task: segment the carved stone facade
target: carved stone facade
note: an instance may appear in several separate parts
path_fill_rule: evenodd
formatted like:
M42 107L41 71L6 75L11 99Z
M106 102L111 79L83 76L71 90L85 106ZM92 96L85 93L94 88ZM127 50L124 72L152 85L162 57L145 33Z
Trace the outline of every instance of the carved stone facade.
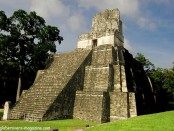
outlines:
M79 36L79 39L77 44L78 48L74 51L67 53L54 55L53 61L48 68L43 71L39 71L36 79L32 87L27 92L23 94L18 102L12 108L10 116L11 119L24 119L30 121L37 121L58 119L75 118L88 121L107 122L121 119L125 119L139 115L153 112L154 99L150 84L140 63L135 60L129 52L125 49L123 44L122 23L120 20L120 13L118 9L108 10L102 13L98 13L93 19L91 32Z
M120 13L118 9L115 9L111 10L106 10L102 13L98 13L97 15L93 17L92 23L92 27L91 32L84 34L80 35L78 41L78 48L90 48L90 49L96 46L108 44L112 44L114 46L123 46L123 40L124 40L123 36L122 27L122 23L120 19Z

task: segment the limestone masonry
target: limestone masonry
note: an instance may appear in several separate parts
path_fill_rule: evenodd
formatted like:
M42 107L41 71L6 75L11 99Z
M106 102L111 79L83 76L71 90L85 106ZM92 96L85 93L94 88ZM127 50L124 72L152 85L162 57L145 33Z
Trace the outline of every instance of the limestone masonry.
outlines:
M32 87L31 87L24 93L22 95L19 101L11 108L10 119L24 119L28 121L38 121L58 119L62 119L75 118L83 120L100 122L102 123L132 117L139 115L153 112L154 98L152 88L148 80L140 63L136 61L128 51L124 47L124 39L122 29L122 23L120 19L120 13L118 9L111 10L105 10L104 12L96 14L93 18L91 32L80 35L77 44L77 49L68 53L57 54L53 56L53 61L47 69L38 72L36 79Z

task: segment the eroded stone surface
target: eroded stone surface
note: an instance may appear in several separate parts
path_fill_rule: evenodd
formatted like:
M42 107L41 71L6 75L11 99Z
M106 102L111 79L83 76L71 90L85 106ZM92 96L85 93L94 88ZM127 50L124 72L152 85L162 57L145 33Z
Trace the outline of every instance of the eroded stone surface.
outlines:
M10 119L10 108L11 102L10 101L6 101L4 105L3 119L3 120L7 120Z
M123 36L122 27L122 23L120 19L120 13L118 9L114 9L112 10L105 10L104 12L96 14L97 15L93 17L92 23L92 27L91 32L84 34L80 35L78 41L78 48L93 48L94 46L98 46L108 44L115 46L115 45L122 46L123 46Z

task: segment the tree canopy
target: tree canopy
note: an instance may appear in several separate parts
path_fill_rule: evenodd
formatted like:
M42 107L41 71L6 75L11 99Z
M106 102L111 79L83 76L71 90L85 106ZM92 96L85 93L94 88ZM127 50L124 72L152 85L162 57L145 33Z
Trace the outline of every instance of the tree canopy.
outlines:
M1 87L8 90L13 89L9 86L9 82L15 83L13 88L16 88L17 83L15 82L19 79L19 84L22 84L22 87L26 86L27 85L31 85L32 81L33 81L32 76L34 79L34 75L38 69L44 69L49 55L48 52L56 52L56 46L55 42L58 42L60 44L63 39L63 37L59 35L59 31L60 32L58 28L54 26L46 25L46 23L44 19L36 14L36 12L32 12L28 13L26 11L22 10L17 10L9 17L7 17L4 11L0 11L0 70L1 76L0 74ZM20 94L22 89L18 89L18 93ZM26 75L31 75L31 79L30 77ZM19 85L18 88L21 88ZM21 82L22 79L22 83Z
M144 57L146 56L142 55L144 54L138 53L137 54L135 57L135 59L141 63L146 73L148 73L154 70L155 68L154 64L148 59Z
M169 69L165 68L159 68L159 67L155 69L154 63L153 65L145 56L140 53L137 53L136 57L134 58L138 61L143 65L144 69L148 76L151 80L153 84L154 96L155 94L156 102L156 106L159 112L160 111L170 110L174 109L174 65L173 67Z

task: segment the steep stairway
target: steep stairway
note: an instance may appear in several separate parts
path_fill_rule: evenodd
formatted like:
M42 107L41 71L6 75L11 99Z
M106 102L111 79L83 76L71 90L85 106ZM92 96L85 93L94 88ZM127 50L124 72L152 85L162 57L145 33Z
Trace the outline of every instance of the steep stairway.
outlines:
M46 112L48 115L48 111L50 107L54 107L53 104L58 98L62 93L65 87L67 91L69 87L67 87L67 86L69 82L77 73L76 73L79 68L81 68L82 64L87 60L91 53L91 50L81 49L75 49L77 50L68 53L64 53L60 54L54 56L54 60L48 69L42 71L42 74L38 76L37 80L35 82L32 87L29 88L27 92L22 95L20 99L11 110L10 119L25 119L29 121L42 121L45 114Z
M90 64L90 65L85 67L84 86L83 90L81 91L77 91L76 93L76 97L74 107L74 112L73 117L79 119L100 122L104 123L109 121L109 111L110 113L109 104L110 104L109 91L112 91L113 85L113 67L111 64L115 61L116 61L115 51L112 45L103 45L93 49L92 54L92 60Z

